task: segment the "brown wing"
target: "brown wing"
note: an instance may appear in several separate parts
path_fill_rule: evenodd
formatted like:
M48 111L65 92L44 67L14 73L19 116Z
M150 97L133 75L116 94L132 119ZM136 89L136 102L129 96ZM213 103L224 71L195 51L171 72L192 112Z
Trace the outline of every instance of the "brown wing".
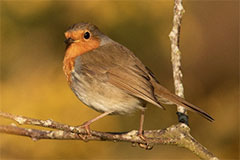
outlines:
M144 77L140 75L131 68L124 68L120 66L109 70L107 73L109 82L117 87L122 89L128 93L129 94L142 99L151 103L158 106L158 107L163 108L157 100L153 93L153 87L149 81Z
M153 86L149 81L150 79L148 75L140 69L142 68L137 65L136 61L140 62L131 51L119 44L112 42L114 43L107 44L91 51L80 56L75 60L75 72L83 72L91 75L100 80L109 82L115 86L123 90L127 93L133 96L137 97L153 104L159 107L165 109L158 101L154 95Z

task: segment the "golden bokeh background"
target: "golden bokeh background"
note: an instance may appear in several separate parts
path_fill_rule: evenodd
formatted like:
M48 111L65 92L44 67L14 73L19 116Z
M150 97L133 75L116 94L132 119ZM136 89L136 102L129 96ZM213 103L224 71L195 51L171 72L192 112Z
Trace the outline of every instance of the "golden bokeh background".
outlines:
M98 115L95 111L85 106L77 99L68 86L62 71L62 63L65 47L63 34L70 25L82 21L94 23L105 33L113 39L121 43L133 51L156 75L161 83L174 92L170 56L170 42L168 36L172 26L173 6L172 0L162 1L157 1L1 1L1 44L1 56L0 61L1 75L0 110L11 113L41 119L49 119L72 125L78 125ZM181 33L182 68L184 76L185 97L189 101L204 109L214 117L216 121L211 123L194 113L189 113L191 131L192 135L200 142L221 159L239 159L239 153L239 25L239 2L234 0L226 1L201 1L185 0L184 5L186 11L184 15ZM11 135L0 134L0 159L199 159L187 150L173 146L162 145L156 146L149 151L134 147L127 143L93 142L50 140L33 141L29 138ZM139 113L128 116L109 116L98 121L92 125L92 129L104 131L125 131L138 128L139 118ZM176 107L168 106L166 112L149 104L146 116L145 129L158 129L167 127L177 122ZM13 122L0 118L1 124L9 124Z

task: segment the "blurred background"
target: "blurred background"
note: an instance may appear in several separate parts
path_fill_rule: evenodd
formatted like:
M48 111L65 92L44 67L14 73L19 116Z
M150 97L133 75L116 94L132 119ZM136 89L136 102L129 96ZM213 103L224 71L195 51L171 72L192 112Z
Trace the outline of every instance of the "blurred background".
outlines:
M0 98L0 105L1 111L42 119L49 119L72 125L78 125L100 114L95 111L83 105L75 96L69 88L62 70L62 63L65 47L63 34L70 25L83 21L96 24L105 34L129 48L156 74L161 84L174 92L170 52L170 43L168 35L172 27L173 9L173 0L162 1L157 1L34 1L1 1L1 52L0 65L1 72L0 83L1 87ZM185 12L182 24L180 46L182 53L182 68L184 76L185 97L189 101L199 106L215 118L215 122L211 123L194 113L189 113L191 132L196 139L221 159L239 159L239 153L239 25L239 2L234 0L228 1L201 1L185 0L184 4ZM128 143L94 142L45 140L33 141L29 138L11 135L0 134L0 159L7 159L199 159L187 150L173 146L163 145L155 146L152 150L148 151L132 146ZM129 116L109 116L98 121L91 126L92 129L103 131L123 131L138 129L140 115L137 113ZM166 106L166 112L150 104L146 113L145 129L157 129L164 128L177 123L176 107ZM13 122L0 118L1 124L9 124Z

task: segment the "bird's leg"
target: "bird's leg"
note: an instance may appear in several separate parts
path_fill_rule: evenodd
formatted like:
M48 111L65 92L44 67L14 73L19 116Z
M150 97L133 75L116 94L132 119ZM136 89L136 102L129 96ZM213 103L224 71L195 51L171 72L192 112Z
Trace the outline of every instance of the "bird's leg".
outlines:
M145 141L146 139L143 134L143 130L144 116L144 110L141 111L140 122L139 133L138 134L141 139Z
M90 120L85 122L80 126L78 127L84 127L88 135L91 135L90 130L90 124L98 120L99 119L100 119L106 116L107 115L111 114L113 112L111 111L107 111L109 112L105 112L98 116Z

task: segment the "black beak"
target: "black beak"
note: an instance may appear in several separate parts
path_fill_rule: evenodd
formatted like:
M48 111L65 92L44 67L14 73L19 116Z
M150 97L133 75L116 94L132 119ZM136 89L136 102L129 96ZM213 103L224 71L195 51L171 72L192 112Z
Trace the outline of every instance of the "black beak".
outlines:
M66 49L75 41L71 38L69 38L65 40L64 41L66 45Z
M67 38L69 39L64 40L65 44L68 45L69 45L75 41L71 38Z

